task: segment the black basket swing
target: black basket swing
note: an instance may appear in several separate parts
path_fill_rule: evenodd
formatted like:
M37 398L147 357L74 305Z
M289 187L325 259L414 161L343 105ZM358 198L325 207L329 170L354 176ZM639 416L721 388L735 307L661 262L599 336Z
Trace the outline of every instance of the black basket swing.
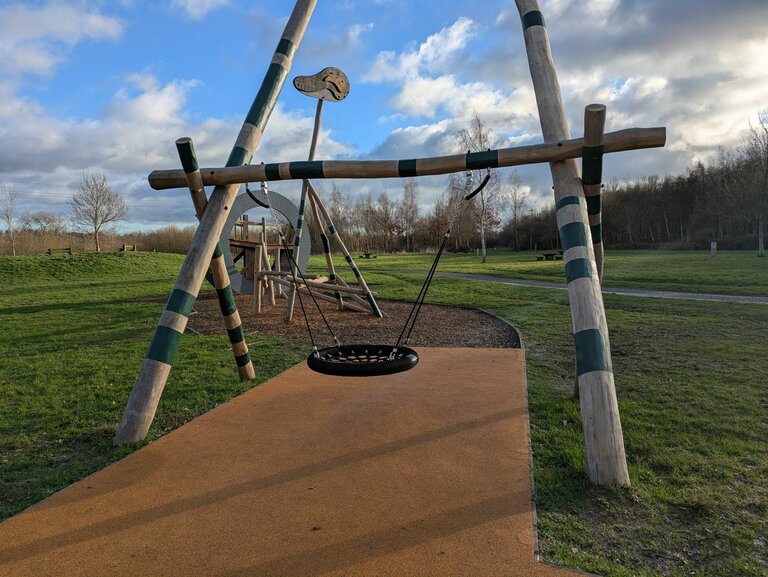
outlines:
M380 344L341 344L335 335L297 264L293 259L292 251L288 251L286 238L280 230L280 238L291 261L291 265L304 283L331 336L335 343L333 347L317 348L300 291L296 291L312 345L312 351L307 358L307 365L313 371L327 375L356 377L379 376L393 374L411 369L417 365L419 360L418 352L408 346L411 334L454 223L464 202L460 202L455 210L434 260L399 336L394 345ZM490 169L479 187L464 197L463 201L468 201L482 190L490 179ZM261 183L262 191L267 201L266 205L276 219L270 203L266 183ZM471 189L471 172L468 172L466 190ZM247 185L246 192L251 195Z

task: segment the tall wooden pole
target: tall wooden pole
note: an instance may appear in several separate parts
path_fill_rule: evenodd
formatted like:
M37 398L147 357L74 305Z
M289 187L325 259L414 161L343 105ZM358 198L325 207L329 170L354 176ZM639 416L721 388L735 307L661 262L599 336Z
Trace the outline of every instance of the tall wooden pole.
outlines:
M314 222L318 228L326 262L326 269L328 273L330 284L338 284L335 268L331 251L330 241L325 231L325 223L312 196L309 199ZM339 311L344 308L343 298L341 292L335 291L334 295L338 303Z
M582 182L587 205L590 229L594 249L596 265L600 282L603 280L604 258L604 249L602 241L601 212L601 194L602 180L604 127L606 114L606 107L601 104L591 104L585 107L584 134L584 146L582 160Z
M581 412L589 478L595 484L630 484L612 369L609 339L601 290L590 233L587 209L577 162L572 159L550 163L554 183L557 221L563 249L576 350ZM536 0L516 0L522 22L528 58L545 143L569 139L569 131L543 16Z
M303 183L298 210L298 214L294 238L293 258L291 261L291 273L294 278L298 278L298 272L296 267L302 247L301 242L303 234L304 225L304 218L308 193L309 182L305 179ZM313 131L308 158L308 162L314 161L322 116L323 100L318 98L317 103ZM285 321L290 322L293 316L296 293L298 283L292 286L288 296L288 302L285 315Z
M128 401L115 438L117 444L141 441L145 437L153 419L183 333L233 201L239 189L239 185L226 185L215 188L200 222L173 290L153 336L150 346ZM250 162L290 69L293 56L301 40L317 0L297 0L261 86L247 115L228 160L227 166L239 166Z
M210 266L210 270L227 331L235 358L241 380L252 380L256 377L242 327L242 323L231 286L224 259L219 243L217 241ZM188 180L188 184L198 219L202 218L208 203L192 141L189 137L176 140L177 149Z

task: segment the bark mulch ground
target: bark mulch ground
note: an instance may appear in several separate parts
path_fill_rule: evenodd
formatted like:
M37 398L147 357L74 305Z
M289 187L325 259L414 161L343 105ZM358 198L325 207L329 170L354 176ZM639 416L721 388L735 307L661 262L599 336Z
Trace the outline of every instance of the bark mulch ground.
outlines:
M490 314L477 309L424 304L411 337L411 346L455 348L520 348L520 339L516 330L504 321ZM321 301L320 306L332 329L343 344L373 343L394 344L412 307L412 303L380 300L379 305L386 317L378 318L369 313L338 309L334 303ZM275 306L266 303L258 315L253 312L253 296L236 294L236 300L248 340L259 334L284 337L309 344L309 337L302 312L297 299L293 319L290 323L284 322L287 300L278 298ZM202 334L224 334L225 330L215 293L201 293L187 328ZM319 312L306 294L305 307L318 346L331 346L333 342Z

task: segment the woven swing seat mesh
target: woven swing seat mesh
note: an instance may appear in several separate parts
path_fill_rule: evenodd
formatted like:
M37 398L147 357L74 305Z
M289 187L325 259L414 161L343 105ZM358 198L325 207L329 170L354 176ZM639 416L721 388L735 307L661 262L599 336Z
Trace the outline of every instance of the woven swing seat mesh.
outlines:
M373 344L354 344L320 349L317 354L313 353L307 358L307 364L311 369L321 373L340 376L374 376L391 374L407 370L414 367L418 362L418 354L413 349L403 346L398 346L394 356L391 352L396 348L391 345Z

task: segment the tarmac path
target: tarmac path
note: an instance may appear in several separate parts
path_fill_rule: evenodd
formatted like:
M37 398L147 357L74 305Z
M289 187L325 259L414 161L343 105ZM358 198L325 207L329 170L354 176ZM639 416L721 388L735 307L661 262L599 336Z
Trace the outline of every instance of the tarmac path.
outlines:
M605 287L601 290L605 294L612 294L635 297L669 299L709 301L714 302L725 302L747 304L759 304L768 305L768 297L717 294L668 291L656 291L641 289ZM552 289L567 290L565 284L543 281L508 278L489 275L447 272L436 272L435 275L477 282L484 282ZM423 271L389 270L369 270L365 272L380 273L411 274L424 275Z

